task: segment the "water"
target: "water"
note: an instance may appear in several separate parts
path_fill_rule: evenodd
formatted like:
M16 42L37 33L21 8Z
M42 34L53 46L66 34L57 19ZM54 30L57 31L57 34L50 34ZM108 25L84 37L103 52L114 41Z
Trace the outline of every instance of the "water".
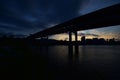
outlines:
M116 80L120 80L120 50L119 52L120 46L109 46L105 45L97 46L87 46L89 45L83 46L78 46L78 53L76 53L75 46L73 46L73 54L71 51L72 48L68 46L64 46L60 45L61 46L37 46L39 47L34 46L10 47L10 46L6 48L7 47L1 47L0 53L2 54L0 55L2 60L0 61L2 73L3 73L7 76L9 76L4 73L11 74L9 73L14 72L14 74L12 74L12 78L18 79L18 78L23 76L23 78L26 77L26 79L30 78L34 80L40 79L45 80L51 79L54 80L68 80L66 79L73 80ZM25 74L20 74L20 72L22 72ZM16 76L17 78L14 77Z
M73 54L71 58L69 55L68 46L50 46L47 48L50 60L52 60L52 62L56 62L54 63L60 66L63 65L67 65L70 61L72 65L76 67L80 70L82 69L83 71L82 71L78 73L82 74L81 72L84 72L84 69L86 73L85 74L86 76L90 74L93 74L93 76L99 76L97 77L102 79L101 80L103 79L108 80L120 80L120 50L119 52L120 46L107 46L103 45L105 46L79 46L79 52L76 57L75 48L74 50L75 46L73 46ZM87 68L88 71L86 71Z
M79 64L86 63L97 66L101 66L101 67L105 65L107 66L114 65L120 61L120 50L119 52L120 46L79 46L79 53L77 59L78 57ZM68 60L69 55L68 50L68 46L49 46L47 49L49 57L53 59L57 62L62 64L63 63L67 63L69 59ZM76 50L73 50L73 60L74 59L76 58L75 55L76 54L75 51ZM74 49L74 47L73 45L73 49Z

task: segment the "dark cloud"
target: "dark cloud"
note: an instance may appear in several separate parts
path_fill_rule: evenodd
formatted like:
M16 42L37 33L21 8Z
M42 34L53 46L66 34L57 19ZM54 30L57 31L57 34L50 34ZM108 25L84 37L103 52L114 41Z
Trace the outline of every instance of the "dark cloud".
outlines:
M77 35L82 36L88 36L99 37L100 35L89 33L80 33Z
M73 18L79 16L79 12L82 2L86 0L0 0L0 28L2 31L3 27L5 31L6 31L10 30L15 32L16 29L16 31L21 30L19 31L25 30L29 32L29 30L35 30L40 29L40 30L45 28L50 24L54 24L63 22ZM4 22L4 26L3 25ZM9 24L11 25L8 25Z
M12 38L10 37L19 38L23 38L27 36L23 34L19 34L7 33L1 32L0 34L0 38L3 37L8 37Z

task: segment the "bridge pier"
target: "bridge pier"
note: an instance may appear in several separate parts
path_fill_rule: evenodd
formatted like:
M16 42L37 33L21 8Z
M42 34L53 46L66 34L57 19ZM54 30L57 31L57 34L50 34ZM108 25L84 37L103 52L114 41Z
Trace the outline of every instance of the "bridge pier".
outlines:
M73 32L75 35L75 44L77 44L78 39L78 35L76 30L75 32ZM71 44L72 40L72 32L70 30L69 35L69 41Z
M69 35L69 41L71 44L72 40L72 32L70 30Z
M69 35L69 42L72 42L72 32L70 30ZM74 32L75 36L75 40L77 43L78 39L77 31Z
M77 38L78 34L77 36L77 31L74 32L75 36L75 42L79 41L78 40L78 36Z
M75 36L75 55L77 56L79 52L78 43L78 36L77 31L74 32Z
M69 31L69 38L68 49L69 57L72 57L73 55L73 51L72 38L72 33L73 32Z
M69 52L71 56L73 53L73 49L72 36L72 32L70 30L69 35ZM75 35L75 43L74 44L75 48L74 46L75 50L75 55L78 55L79 51L77 50L79 50L78 45L78 35L76 30L75 32L73 32Z

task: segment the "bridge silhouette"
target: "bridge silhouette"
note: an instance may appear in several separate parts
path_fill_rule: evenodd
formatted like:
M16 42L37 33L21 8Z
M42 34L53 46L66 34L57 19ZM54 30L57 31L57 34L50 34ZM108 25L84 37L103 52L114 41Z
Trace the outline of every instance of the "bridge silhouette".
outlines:
M89 13L85 15L80 16L71 20L65 22L51 27L36 33L31 35L26 38L30 39L34 39L36 38L49 37L47 36L63 33L69 33L69 41L72 41L72 33L76 34L75 35L75 41L77 41L77 31L92 29L97 28L106 27L111 26L120 25L120 3L115 5L114 5L98 10L94 12Z

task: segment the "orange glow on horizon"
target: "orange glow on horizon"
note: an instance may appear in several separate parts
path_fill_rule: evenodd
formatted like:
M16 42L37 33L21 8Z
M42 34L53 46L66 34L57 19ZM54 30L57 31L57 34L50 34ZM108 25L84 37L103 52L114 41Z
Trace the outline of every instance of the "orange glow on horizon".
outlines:
M96 38L100 39L98 38L104 38L105 40L110 39L114 39L112 38L118 39L120 38L115 37L118 35L111 33L107 34L101 35L98 37L88 35L90 36L86 36L86 39L91 39ZM61 40L65 41L63 40L69 41L69 35L67 34L57 34L59 35L55 35L50 38L52 39ZM75 37L76 36L72 35L72 41L76 40L75 39ZM81 37L83 36L78 36L78 41L81 41Z

